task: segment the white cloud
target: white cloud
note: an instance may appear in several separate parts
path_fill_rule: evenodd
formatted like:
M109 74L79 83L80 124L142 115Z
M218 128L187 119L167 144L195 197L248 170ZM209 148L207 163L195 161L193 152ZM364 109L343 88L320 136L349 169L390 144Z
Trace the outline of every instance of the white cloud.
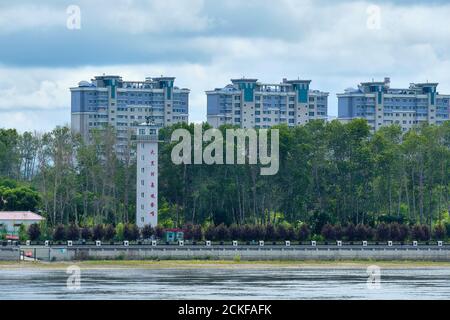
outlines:
M80 8L82 27L86 25L104 30L111 30L134 34L146 32L160 32L165 33L177 31L182 32L192 32L205 30L212 21L202 12L205 0L191 0L187 1L171 0L141 0L137 1L131 0L115 1L113 6L111 1L99 0L94 2L82 0L75 4ZM69 16L66 6L62 3L42 2L38 5L22 1L21 4L0 5L0 33L7 33L24 31L28 30L32 31L38 28L42 30L49 30L53 28L61 30L66 27L66 23Z
M69 110L39 110L35 111L28 110L24 111L5 111L7 112L0 111L0 128L14 128L21 132L29 131L30 132L47 132L52 130L58 125L70 125L70 113L66 112Z
M448 23L450 4L433 5L425 4L405 5L387 1L381 2L381 30L367 29L367 7L372 3L361 1L299 1L295 0L265 1L222 1L204 0L136 1L115 1L114 7L109 1L79 1L82 15L82 28L101 38L110 37L117 46L130 46L148 50L149 43L166 50L173 56L180 57L176 63L164 60L118 62L99 67L87 66L68 68L55 68L51 66L36 68L4 66L0 68L0 116L4 119L7 110L16 110L8 116L21 127L37 125L41 123L62 124L70 120L70 87L101 73L122 75L125 80L140 80L148 76L170 75L177 77L176 85L191 88L190 121L197 122L206 120L206 97L203 91L226 85L231 77L255 77L266 82L279 82L283 78L307 78L312 80L312 88L330 92L329 103L329 115L337 115L337 100L335 94L362 81L390 76L394 87L406 87L410 82L429 81L440 82L439 92L450 93L450 61L450 29ZM9 26L8 32L36 28L44 30L61 24L65 28L65 9L27 5L16 7L5 7L0 13L0 27ZM207 58L195 63L183 62L183 58L198 53ZM45 52L57 61L61 52ZM89 48L80 43L80 53L89 52ZM36 12L42 12L44 19L32 15ZM156 40L147 34L164 35ZM91 55L101 55L106 53L92 51ZM57 110L52 117L47 117L52 110ZM39 122L41 114L47 118ZM30 117L34 119L31 123L27 122ZM31 14L31 20L24 19ZM1 119L0 125L7 123ZM56 15L62 12L62 18Z
M0 69L0 73L4 75L0 83L0 111L11 110L21 110L48 109L61 108L67 105L67 89L69 86L69 78L65 78L63 70L43 68L32 69L14 68L8 68L4 67Z
M43 30L58 26L65 28L67 16L65 10L47 6L42 6L31 4L21 4L19 5L8 6L4 5L0 6L0 34L31 30L38 28Z
M186 1L166 0L131 1L124 1L106 11L103 21L106 25L114 29L119 28L123 31L125 30L132 34L146 32L161 32L166 33L175 31L184 32L189 32L202 31L206 29L211 21L201 13L204 5L204 0L192 0Z

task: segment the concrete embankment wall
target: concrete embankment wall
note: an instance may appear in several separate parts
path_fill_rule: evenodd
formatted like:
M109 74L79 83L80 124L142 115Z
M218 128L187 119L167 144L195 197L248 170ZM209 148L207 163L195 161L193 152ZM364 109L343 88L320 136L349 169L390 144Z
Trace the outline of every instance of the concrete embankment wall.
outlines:
M19 261L20 257L20 251L18 247L0 247L0 261Z
M149 260L153 259L170 260L208 259L213 260L232 260L236 259L245 260L395 260L450 261L450 248L439 248L435 246L425 246L420 248L406 247L397 248L380 246L373 248L340 248L332 247L310 248L260 247L251 246L238 248L226 247L176 247L172 246L158 247L151 247L137 246L133 247L113 246L104 246L100 247L90 246L70 247L60 246L58 247L47 247L21 248L25 252L32 252L38 260L49 261L94 260Z

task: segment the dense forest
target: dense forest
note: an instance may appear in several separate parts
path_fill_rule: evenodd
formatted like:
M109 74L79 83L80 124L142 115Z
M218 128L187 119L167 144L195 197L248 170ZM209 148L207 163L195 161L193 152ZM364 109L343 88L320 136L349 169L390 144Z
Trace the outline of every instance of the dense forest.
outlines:
M261 176L259 165L174 165L171 161L171 151L175 143L170 141L173 129L183 127L193 132L194 125L175 125L161 130L159 189L159 220L162 227L181 227L185 225L287 225L298 226L304 223L310 226L313 232L320 233L326 224L343 225L347 224L376 226L381 223L419 224L431 227L449 221L450 195L450 121L441 126L427 126L404 133L396 126L386 127L372 135L365 120L355 120L349 123L315 121L295 128L279 126L280 134L280 170L276 176ZM14 130L0 129L0 210L33 210L42 214L50 226L65 225L91 226L102 224L132 223L134 219L135 203L136 163L133 158L118 159L114 152L115 136L112 127L94 133L93 144L87 145L67 127L58 127L50 133L19 133ZM210 127L204 123L203 130Z

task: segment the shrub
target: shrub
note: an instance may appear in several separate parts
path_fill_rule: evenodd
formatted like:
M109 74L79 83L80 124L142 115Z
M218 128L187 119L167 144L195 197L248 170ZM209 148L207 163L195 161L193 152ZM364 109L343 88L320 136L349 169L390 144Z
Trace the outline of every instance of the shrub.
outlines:
M141 233L143 238L146 239L150 239L154 233L154 229L149 225L146 225L142 228ZM191 239L191 237L186 238L186 231L184 234L186 239Z
M335 240L336 238L336 236L334 228L331 224L328 223L324 225L321 231L321 234L324 239L329 241L330 240Z
M60 224L61 225L56 226L53 233L53 240L56 241L61 241L65 240L66 236L66 234L64 226Z
M124 240L133 241L137 240L139 237L139 228L134 224L126 224L124 227Z
M376 233L375 229L368 225L366 226L367 230L367 240L373 240L375 237L375 233Z
M105 241L109 241L113 240L116 235L116 230L113 225L109 224L105 227L105 232L104 237Z
M20 224L19 231L19 239L20 241L24 241L28 240L28 234L26 226L22 224L21 226Z
M230 237L234 240L242 240L242 236L241 227L235 224L232 224L229 229L230 235Z
M99 224L93 228L93 240L102 240L104 238L105 232L103 225Z
M261 225L254 225L253 228L254 239L252 240L256 240L258 241L264 239L265 235L265 228Z
M77 225L73 224L70 224L67 228L67 239L70 240L76 241L77 240L80 238L80 231Z
M133 224L132 224L130 228L131 230L131 240L138 240L140 237L140 231L137 225Z
M124 229L125 227L123 223L118 223L115 229L116 235L117 240L119 241L123 241L124 239Z
M192 240L197 241L201 241L203 237L203 233L202 229L200 225L194 225L192 232Z
M398 241L403 241L407 240L410 234L410 229L408 225L404 224L400 224L399 227L399 232L400 232L399 236Z
M359 241L368 240L369 236L368 235L368 228L363 224L358 224L355 228L355 232L354 239Z
M86 241L88 241L92 239L92 232L90 228L86 227L84 228L82 228L81 233L81 238Z
M33 224L29 226L28 231L28 236L31 241L35 241L39 239L41 234L40 226L37 224Z
M206 228L205 233L205 238L206 240L213 241L215 238L216 240L216 229L214 225L210 225Z
M421 241L424 237L423 230L421 226L417 224L418 225L414 225L411 231L411 234L412 240Z
M355 224L351 223L347 225L344 230L344 237L349 241L353 241L355 240L356 232Z
M299 228L297 233L297 237L299 241L305 241L309 238L311 233L310 230L309 226L305 223L303 223Z
M263 238L267 241L272 241L276 240L277 233L273 225L271 224L267 224L265 228L265 238Z
M296 233L294 229L290 224L286 229L287 233L287 238L284 240L295 240L296 238Z
M214 240L220 241L224 241L229 240L229 231L227 226L222 223L218 226L216 228L215 233L216 239Z
M429 227L426 225L415 225L412 230L411 233L413 240L421 241L425 241L430 240L430 235L431 235Z
M155 235L158 239L162 239L164 236L164 228L161 226L157 225L155 228Z
M448 238L449 236L450 238L450 223L445 223L446 234Z
M183 226L184 238L186 240L192 240L193 236L193 232L194 226L192 223L188 223Z
M378 224L377 228L376 229L376 239L379 241L386 241L390 239L390 229L388 225L383 222L383 223Z
M288 226L284 224L281 224L277 226L276 231L276 239L279 240L283 241L285 240L289 240L289 235Z
M422 225L422 230L423 238L420 240L425 241L427 241L431 239L431 233L430 229L428 225Z
M342 226L339 224L335 225L334 228L335 240L341 240L344 232L343 231Z
M435 240L445 240L446 230L443 224L438 224L434 227L433 236Z
M391 240L396 241L402 241L400 238L401 233L399 224L396 222L389 224L389 228L390 236Z
M247 224L243 226L241 230L242 230L242 239L245 241L250 241L255 239L254 230L250 225Z

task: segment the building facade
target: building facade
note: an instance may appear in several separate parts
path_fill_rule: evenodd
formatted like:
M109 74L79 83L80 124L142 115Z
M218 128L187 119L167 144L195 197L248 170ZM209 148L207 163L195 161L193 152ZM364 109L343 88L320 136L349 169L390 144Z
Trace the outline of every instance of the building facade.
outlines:
M232 79L230 84L225 87L206 92L207 98L207 120L210 125L217 127L227 124L240 126L242 128L268 128L275 125L284 124L291 126L302 125L313 119L327 119L328 99L328 93L310 89L311 80L289 80L283 79L282 83L276 84L264 84L255 79L246 79Z
M116 129L117 139L116 151L119 155L125 151L131 135L135 133L137 126L144 121L146 116L151 116L155 119L155 123L158 127L162 127L181 122L188 122L189 102L189 89L181 89L174 86L175 77L146 78L145 81L125 81L119 76L104 76L96 76L91 82L81 81L77 87L71 88L71 126L73 131L81 134L85 141L89 141L93 130L110 126Z
M366 119L373 132L384 126L395 124L400 125L404 132L423 123L440 125L445 121L449 120L450 108L450 95L439 94L437 90L438 83L411 83L408 89L395 89L390 87L390 78L385 78L383 82L369 82L361 83L357 89L348 89L343 93L337 95L338 99L338 115L340 121L347 122L353 119L358 118Z
M0 211L0 235L4 234L12 239L18 239L20 227L23 226L27 229L31 224L37 224L46 219L41 216L35 213L28 211Z

